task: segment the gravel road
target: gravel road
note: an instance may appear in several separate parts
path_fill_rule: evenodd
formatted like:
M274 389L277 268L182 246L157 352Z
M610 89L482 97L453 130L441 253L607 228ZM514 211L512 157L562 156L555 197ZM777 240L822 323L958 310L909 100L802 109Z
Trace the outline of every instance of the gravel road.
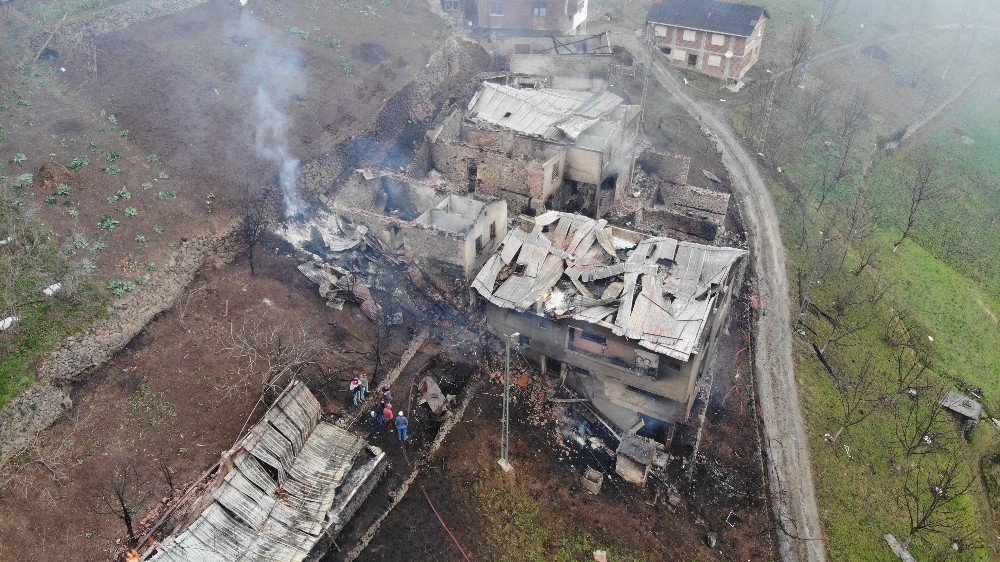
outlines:
M762 312L757 326L756 343L756 378L765 433L765 451L775 514L778 525L777 535L781 557L785 561L826 561L826 554L814 490L806 429L799 402L791 352L790 302L785 250L782 242L777 213L767 186L750 153L745 149L724 118L708 104L692 98L660 57L653 53L649 88L662 87L681 102L686 111L698 120L704 132L717 143L748 229ZM616 33L615 41L637 53L647 50L635 33Z

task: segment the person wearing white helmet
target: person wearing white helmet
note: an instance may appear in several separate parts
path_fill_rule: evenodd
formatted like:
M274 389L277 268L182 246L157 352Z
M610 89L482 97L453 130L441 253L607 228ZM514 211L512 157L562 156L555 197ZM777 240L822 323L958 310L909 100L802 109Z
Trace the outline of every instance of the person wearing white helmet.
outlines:
M395 424L397 432L397 435L400 441L407 441L408 437L408 419L405 415L403 411L399 411L399 412L395 418Z

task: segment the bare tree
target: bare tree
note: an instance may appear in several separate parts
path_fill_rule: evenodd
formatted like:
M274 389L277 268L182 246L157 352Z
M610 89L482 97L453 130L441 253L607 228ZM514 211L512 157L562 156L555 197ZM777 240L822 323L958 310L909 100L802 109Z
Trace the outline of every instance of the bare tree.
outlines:
M844 270L852 250L856 252L858 259L858 263L851 271L852 275L858 276L868 267L874 264L878 256L879 246L873 243L873 239L878 232L878 224L881 217L878 207L873 204L863 184L859 182L853 198L847 203L840 206L837 214L842 217L846 216L847 220L839 230L843 240L843 245L840 262L840 269Z
M794 114L799 128L804 137L809 140L814 139L825 123L831 109L831 91L825 87L804 91L797 97Z
M905 459L935 451L948 444L945 432L945 411L940 401L944 391L926 382L925 372L921 370L921 376L904 394L905 398L898 399L893 409L894 429L893 436L895 444L899 448L901 457Z
M838 347L848 346L855 342L859 334L882 320L875 310L882 302L892 284L885 284L859 276L847 275L841 269L823 279L825 285L835 284L830 302L824 306L811 301L809 309L826 322L814 329L814 342L820 355L824 355L831 346Z
M898 251L899 247L910 235L919 215L928 205L941 199L944 195L945 191L940 179L943 164L937 147L931 148L922 147L917 149L914 158L914 173L907 185L908 206L907 217L901 236L893 245L893 252Z
M239 327L231 327L229 338L221 350L241 361L236 377L227 390L231 391L251 391L263 394L281 389L291 379L311 367L319 367L322 344L311 335L305 326L292 326L285 322L277 321L269 315L267 310L249 311Z
M113 516L122 521L128 534L129 544L134 546L138 541L135 526L135 519L142 505L150 495L150 490L143 490L140 484L136 470L131 466L122 466L117 469L101 495L97 499L91 510L100 515Z
M255 260L255 251L267 227L268 219L265 207L267 192L254 189L251 180L247 179L244 184L241 205L242 222L241 231L246 254L248 259L251 277L256 277Z
M907 543L918 541L930 545L934 540L943 538L949 542L958 534L962 534L971 523L967 518L962 506L963 497L976 479L975 471L964 466L958 452L948 454L928 456L913 469L905 473L901 496L897 501L905 507L908 517Z
M830 143L834 153L824 164L821 177L818 207L822 208L828 197L843 181L848 180L854 175L851 169L852 158L860 144L861 136L868 118L869 106L869 98L867 92L859 92L852 96L842 105L834 116L834 125L835 141Z
M829 23L834 17L841 14L846 10L849 0L820 0L820 9L818 19L818 26L822 27Z
M834 371L833 376L838 393L839 411L838 421L839 426L831 438L832 444L837 444L844 433L863 422L877 410L883 402L884 388L884 374L876 370L870 362L864 362L860 365L853 365L848 369L839 368Z

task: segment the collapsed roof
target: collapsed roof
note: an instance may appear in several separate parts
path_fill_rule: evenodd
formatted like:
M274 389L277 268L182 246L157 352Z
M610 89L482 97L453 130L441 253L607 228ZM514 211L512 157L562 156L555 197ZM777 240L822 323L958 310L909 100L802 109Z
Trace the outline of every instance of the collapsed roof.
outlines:
M708 246L662 237L648 237L638 233L608 226L605 221L572 214L550 211L536 218L530 233L518 228L511 230L474 280L473 288L488 301L499 307L525 312L534 307L535 313L559 319L571 318L605 327L617 335L633 340L647 349L685 362L697 351L697 343L709 317L718 287L724 283L732 267L746 252L740 249Z
M745 37L751 36L761 16L770 18L770 14L763 7L746 4L738 4L713 0L664 0L650 8L647 17L649 22L675 26L690 29L709 31Z
M194 521L180 532L163 540L147 560L158 562L208 562L239 561L297 562L305 559L321 537L334 522L331 517L337 490L365 445L364 439L321 419L321 405L304 384L296 380L282 395L275 404L251 430L231 459L233 467L211 494L211 500Z
M506 129L525 135L552 141L575 142L589 129L603 122L618 122L629 106L623 106L623 98L606 91L594 93L583 91L556 89L520 89L510 86L484 82L481 88L471 100L466 117L475 122Z

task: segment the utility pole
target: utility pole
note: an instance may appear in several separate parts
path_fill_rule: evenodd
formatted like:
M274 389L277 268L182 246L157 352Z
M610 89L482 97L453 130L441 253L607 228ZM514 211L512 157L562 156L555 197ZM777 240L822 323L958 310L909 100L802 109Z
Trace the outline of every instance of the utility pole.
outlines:
M510 392L510 356L511 340L520 336L519 332L516 332L505 337L505 365L504 378L503 401L502 432L501 457L498 461L499 466L506 472L511 472L513 468L509 461L509 414Z

